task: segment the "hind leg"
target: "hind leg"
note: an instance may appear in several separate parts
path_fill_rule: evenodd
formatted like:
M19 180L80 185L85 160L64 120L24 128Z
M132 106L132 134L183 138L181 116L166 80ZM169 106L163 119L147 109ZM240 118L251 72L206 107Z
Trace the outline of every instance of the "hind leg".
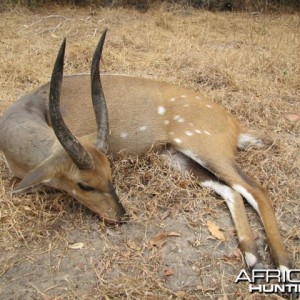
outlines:
M265 189L257 184L243 173L236 163L232 160L227 161L222 158L219 162L216 156L213 164L208 160L204 161L195 155L190 151L185 151L188 155L175 151L171 147L169 151L165 151L165 155L169 156L173 165L183 171L189 171L196 177L203 186L211 188L218 194L223 197L227 204L231 213L236 228L241 250L243 253L248 267L252 269L261 269L263 268L246 214L244 204L241 194L258 213L261 218L271 250L272 256L275 263L279 270L283 273L292 267L286 250L280 235L279 229L276 220L271 201ZM294 288L290 289L291 299L295 300L299 295L298 290ZM200 165L205 163L205 168ZM191 159L190 155L194 156Z
M257 248L248 220L243 200L240 194L220 180L213 174L196 162L184 154L170 147L162 153L176 169L191 173L199 182L203 187L207 187L213 190L224 199L230 211L237 233L240 248L244 255L247 266L251 269L255 268L259 269L263 268L257 249Z
M237 192L256 210L260 217L264 227L267 238L275 264L281 271L291 267L287 252L283 243L275 216L270 197L265 189L250 178L241 170L235 161L231 160L220 159L214 158L214 160L208 160L207 167L219 178L234 190Z

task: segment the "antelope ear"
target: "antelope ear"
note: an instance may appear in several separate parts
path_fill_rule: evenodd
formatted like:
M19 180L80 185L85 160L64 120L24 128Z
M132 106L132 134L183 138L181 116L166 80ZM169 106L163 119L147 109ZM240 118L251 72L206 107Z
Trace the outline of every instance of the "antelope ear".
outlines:
M35 168L25 175L25 176L18 185L13 191L13 193L21 193L26 192L26 190L35 186L43 183L48 182L53 178L54 174L54 172L49 170L54 170L53 165L51 169L49 165L49 161L48 163L44 163Z

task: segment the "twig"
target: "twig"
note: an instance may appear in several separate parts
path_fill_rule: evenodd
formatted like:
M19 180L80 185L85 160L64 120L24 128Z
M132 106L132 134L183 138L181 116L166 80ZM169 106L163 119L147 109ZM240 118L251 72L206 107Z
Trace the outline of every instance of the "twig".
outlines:
M34 285L31 283L28 284L30 285L35 289L37 293L41 295L44 299L49 299L48 296L41 291Z
M44 21L48 19L55 18L61 18L65 20L73 20L73 19L65 17L66 16L60 15L51 15L44 17L37 21L32 23L31 24L26 26L26 28L29 28Z

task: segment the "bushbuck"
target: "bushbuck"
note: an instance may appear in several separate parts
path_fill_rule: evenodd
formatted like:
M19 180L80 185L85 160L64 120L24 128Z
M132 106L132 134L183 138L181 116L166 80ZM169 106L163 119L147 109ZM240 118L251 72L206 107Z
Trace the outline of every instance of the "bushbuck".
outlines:
M271 201L266 190L243 172L235 160L236 148L244 148L250 144L261 146L264 139L242 127L221 107L195 91L166 83L152 80L121 75L102 75L100 80L99 64L106 33L105 30L94 53L90 74L82 74L63 77L63 69L66 40L62 42L53 70L51 81L19 99L0 119L0 148L3 152L9 167L16 176L22 179L13 192L22 192L41 183L65 191L104 219L110 222L118 222L125 219L126 214L112 184L111 170L106 154L125 150L128 154L141 155L146 153L151 149L158 152L176 168L183 172L191 172L203 187L208 187L225 199L236 227L239 243L249 268L261 268L262 265L246 214L243 198L251 205L261 218L276 266L282 271L292 267L279 231Z

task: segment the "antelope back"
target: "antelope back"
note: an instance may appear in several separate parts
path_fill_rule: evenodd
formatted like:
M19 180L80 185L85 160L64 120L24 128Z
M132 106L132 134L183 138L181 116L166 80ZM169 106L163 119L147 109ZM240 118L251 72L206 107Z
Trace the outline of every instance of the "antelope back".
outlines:
M128 154L140 155L159 145L167 143L175 143L178 148L199 148L199 144L204 152L214 148L218 149L217 145L224 140L224 148L222 152L227 152L231 157L235 150L240 129L237 123L218 105L212 102L199 93L166 83L152 80L121 75L101 75L101 79L108 109L108 114L110 119L109 152L116 153L124 149ZM88 75L65 76L62 87L61 110L65 121L75 135L87 138L93 142L97 131L93 115L92 103L85 100L90 92Z

